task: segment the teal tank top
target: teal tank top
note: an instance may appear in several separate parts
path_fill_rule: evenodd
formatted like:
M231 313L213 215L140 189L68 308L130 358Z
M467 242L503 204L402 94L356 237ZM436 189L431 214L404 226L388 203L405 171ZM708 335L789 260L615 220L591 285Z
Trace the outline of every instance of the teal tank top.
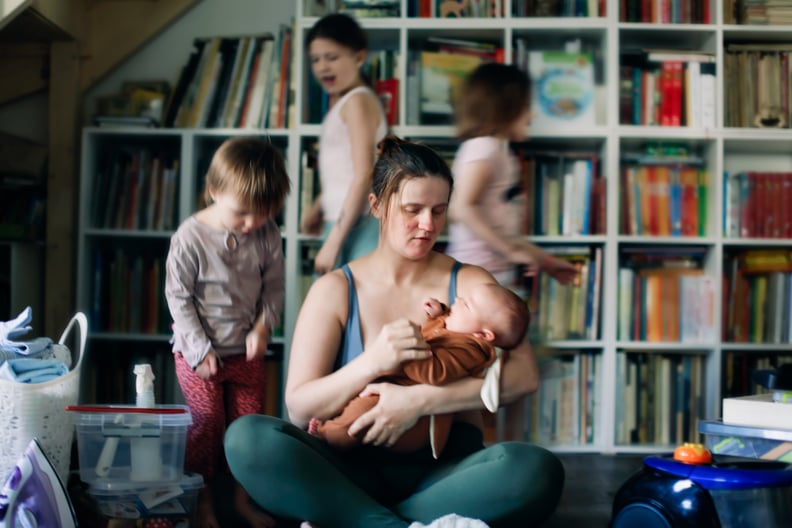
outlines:
M358 302L353 277L348 265L344 265L342 269L347 279L348 285L348 314L342 342L335 366L336 370L344 365L362 353L363 349L359 310ZM448 301L449 307L456 297L457 283L457 274L461 264L457 260L452 267L448 295Z

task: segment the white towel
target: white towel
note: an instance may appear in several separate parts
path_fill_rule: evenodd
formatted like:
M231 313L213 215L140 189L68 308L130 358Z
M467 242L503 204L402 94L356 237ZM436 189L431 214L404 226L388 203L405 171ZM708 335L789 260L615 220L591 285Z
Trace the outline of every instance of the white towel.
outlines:
M499 409L499 403L500 381L503 357L503 350L496 347L496 359L486 372L483 384L480 391L480 396L485 406L489 412L494 413Z
M449 514L435 520L428 525L425 525L416 521L410 524L408 528L489 528L487 524L480 520L459 516L455 514Z

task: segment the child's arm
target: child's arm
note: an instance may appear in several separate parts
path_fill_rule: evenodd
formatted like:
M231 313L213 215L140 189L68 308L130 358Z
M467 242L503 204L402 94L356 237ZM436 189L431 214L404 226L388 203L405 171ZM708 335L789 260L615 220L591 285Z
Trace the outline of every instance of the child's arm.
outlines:
M321 274L331 271L334 267L343 244L352 228L360 217L364 209L371 186L375 147L375 135L382 113L377 100L368 93L358 93L350 97L341 110L341 117L345 122L349 131L354 170L353 180L347 192L340 215L315 259L315 270Z
M250 331L246 337L246 357L248 361L264 356L271 331L278 326L283 308L285 292L284 257L282 250L282 241L279 229L273 220L270 220L266 227L266 236L267 258L261 265L264 271L262 280L260 296L261 312Z
M513 263L526 265L528 275L540 269L546 271L559 282L568 283L577 275L577 269L570 263L552 256L524 238L507 236L497 231L479 212L478 203L491 178L491 164L486 160L477 160L462 165L459 169L460 177L455 179L455 188L449 213L453 221L463 223L480 239L508 258Z
M166 260L165 294L173 324L174 333L178 335L178 341L181 345L182 350L178 350L193 369L197 369L199 365L210 353L214 355L212 344L202 325L194 305L194 286L198 271L198 261L196 253L177 232L172 238L169 251Z

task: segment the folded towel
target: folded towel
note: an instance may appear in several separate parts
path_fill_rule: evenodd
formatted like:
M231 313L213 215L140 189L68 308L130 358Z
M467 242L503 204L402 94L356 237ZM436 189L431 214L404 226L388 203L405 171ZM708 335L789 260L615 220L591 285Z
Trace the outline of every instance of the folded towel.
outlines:
M25 383L42 383L60 377L68 372L68 367L61 361L54 359L47 359L23 358L21 359L12 359L7 361L0 366L0 379Z
M52 352L49 350L53 342L51 339L44 337L38 338L28 341L18 341L18 338L28 333L32 328L29 324L32 318L32 309L28 306L14 319L10 321L0 322L0 360L5 359L11 359L18 356L41 357Z
M29 332L32 328L29 324L32 319L32 309L28 305L15 319L8 321L0 322L0 340L13 340Z
M422 524L416 521L410 524L408 528L489 528L487 524L480 520L464 517L454 514L449 514L435 520L428 525Z

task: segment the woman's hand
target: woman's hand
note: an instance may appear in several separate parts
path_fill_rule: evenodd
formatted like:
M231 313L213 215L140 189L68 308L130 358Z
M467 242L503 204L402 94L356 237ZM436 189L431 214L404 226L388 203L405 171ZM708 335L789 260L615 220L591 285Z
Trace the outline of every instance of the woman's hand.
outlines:
M407 387L386 383L375 383L369 385L360 393L361 397L375 395L380 396L377 405L359 417L348 429L348 434L354 437L366 431L362 438L362 443L388 447L393 446L403 433L412 427L422 415L419 404L411 395L415 393Z
M397 371L403 362L419 359L425 359L431 356L431 352L420 331L420 326L406 319L402 318L387 324L383 327L373 345L365 351L362 357L368 360L371 365L371 369L377 377Z

